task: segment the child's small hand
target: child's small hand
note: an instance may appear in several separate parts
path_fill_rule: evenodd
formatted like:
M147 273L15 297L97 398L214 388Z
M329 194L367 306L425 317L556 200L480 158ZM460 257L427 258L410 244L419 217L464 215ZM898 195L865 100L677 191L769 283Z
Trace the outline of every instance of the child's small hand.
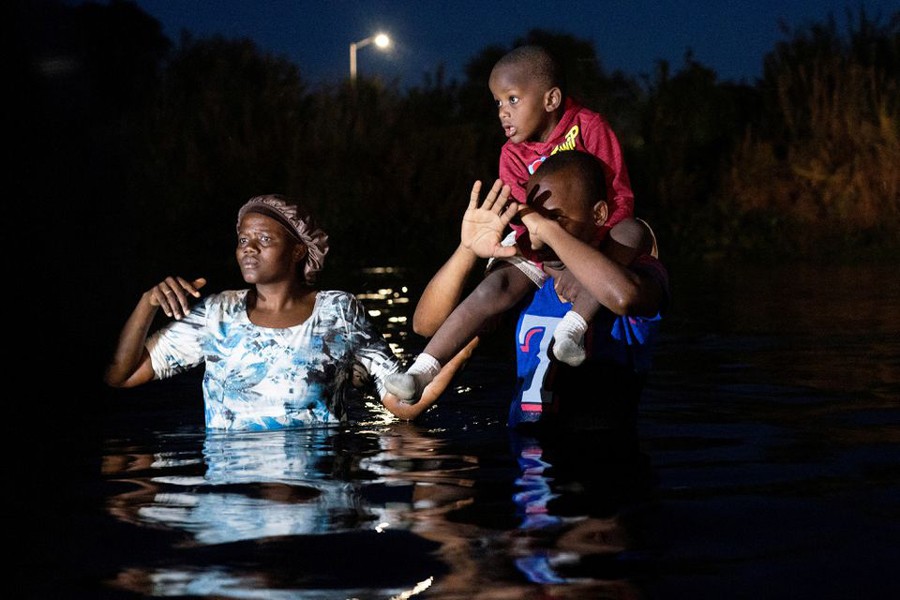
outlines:
M517 205L517 216L528 231L532 249L536 250L542 248L545 244L545 242L540 236L541 225L547 220L540 212L533 207L528 205Z
M544 271L553 278L556 292L560 299L566 302L573 302L578 298L579 294L584 289L576 277L566 268L564 264L558 261L543 262Z
M497 179L479 207L479 199L481 188L481 181L476 181L473 186L468 207L464 215L461 231L461 244L481 258L502 257L510 257L516 254L515 246L503 246L501 243L510 220L515 215L518 204L514 201L509 201L510 187Z

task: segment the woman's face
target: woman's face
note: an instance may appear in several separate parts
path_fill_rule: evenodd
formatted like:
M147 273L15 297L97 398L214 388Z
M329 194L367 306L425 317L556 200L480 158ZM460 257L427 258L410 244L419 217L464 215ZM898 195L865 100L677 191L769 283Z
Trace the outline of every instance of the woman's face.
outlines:
M297 264L305 256L305 247L300 243L275 219L255 212L247 212L240 222L236 252L236 257L244 280L251 284L263 284L287 281L298 278Z

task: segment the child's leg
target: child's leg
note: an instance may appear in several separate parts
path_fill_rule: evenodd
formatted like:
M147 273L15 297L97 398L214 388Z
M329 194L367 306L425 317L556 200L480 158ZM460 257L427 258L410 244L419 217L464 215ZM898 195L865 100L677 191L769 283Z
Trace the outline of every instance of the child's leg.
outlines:
M572 366L578 366L585 360L584 337L589 323L596 315L600 307L599 303L576 282L575 286L579 291L572 302L572 308L563 318L555 329L551 349L553 356L558 360Z
M497 264L465 299L455 308L428 343L425 348L405 374L395 374L387 378L385 383L388 390L403 400L417 399L426 385L437 375L441 367L473 339L490 319L512 308L530 291L535 290L535 285L525 273L510 263L504 261Z
M512 308L525 297L528 292L535 289L534 283L520 270L509 263L503 262L490 271L476 287L457 307L448 317L425 347L424 352L432 356L443 364L458 353L493 318Z
M585 360L584 337L588 324L597 315L600 305L591 295L584 291L580 283L572 276L562 270L550 273L561 281L565 278L566 293L572 300L573 306L571 311L566 314L555 330L551 352L560 361L576 367ZM649 225L639 219L627 218L613 226L600 249L610 258L623 265L629 264L638 256L645 253L656 254L656 239Z

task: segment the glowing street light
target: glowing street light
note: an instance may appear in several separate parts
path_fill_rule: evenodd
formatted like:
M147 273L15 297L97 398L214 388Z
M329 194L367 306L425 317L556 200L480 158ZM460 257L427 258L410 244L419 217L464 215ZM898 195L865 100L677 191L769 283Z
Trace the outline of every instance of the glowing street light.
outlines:
M390 39L385 33L380 33L371 36L357 42L351 43L349 47L350 63L350 75L351 83L355 85L357 76L357 49L361 48L373 43L378 47L384 49L390 45Z

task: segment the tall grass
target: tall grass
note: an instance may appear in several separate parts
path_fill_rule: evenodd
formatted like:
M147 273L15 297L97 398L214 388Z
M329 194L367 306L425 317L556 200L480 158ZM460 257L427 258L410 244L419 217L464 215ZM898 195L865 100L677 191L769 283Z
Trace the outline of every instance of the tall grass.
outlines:
M789 236L797 249L809 250L812 245L837 238L861 240L895 235L900 229L900 90L897 70L900 65L899 13L884 27L878 26L861 13L846 37L840 36L833 20L794 33L792 39L779 45L767 60L763 90L768 102L762 121L753 125L736 149L722 191L745 222L771 226L785 225L779 234Z

